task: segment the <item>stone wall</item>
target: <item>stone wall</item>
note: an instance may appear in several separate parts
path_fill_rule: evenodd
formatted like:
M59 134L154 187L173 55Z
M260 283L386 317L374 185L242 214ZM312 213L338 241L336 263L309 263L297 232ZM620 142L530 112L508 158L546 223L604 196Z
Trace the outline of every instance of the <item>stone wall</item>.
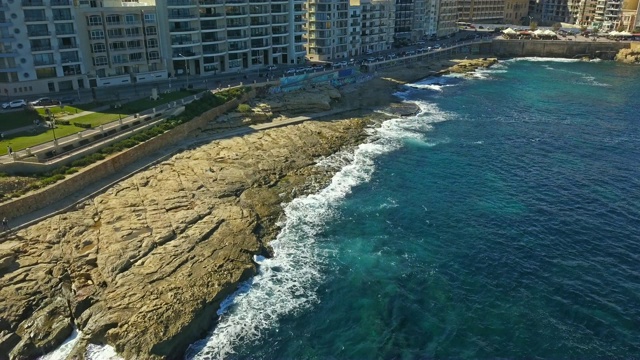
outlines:
M247 101L255 96L255 89L240 98L233 100L208 111L188 122L150 140L125 151L114 155L103 161L91 165L55 184L22 197L0 204L0 217L15 218L33 212L74 194L78 189L82 189L89 184L96 183L104 179L136 161L177 143L187 138L192 131L205 127L208 123L229 110L236 108L239 104Z
M605 42L549 40L494 40L492 43L492 52L495 56L502 57L551 57L572 58L584 56L588 56L592 58L612 59L618 52L621 49L630 47L630 42Z

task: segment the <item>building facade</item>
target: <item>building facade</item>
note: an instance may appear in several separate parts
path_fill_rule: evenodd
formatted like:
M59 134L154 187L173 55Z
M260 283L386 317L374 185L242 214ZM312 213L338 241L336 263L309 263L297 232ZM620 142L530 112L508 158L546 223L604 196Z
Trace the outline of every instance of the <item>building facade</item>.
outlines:
M437 36L440 37L448 36L457 32L458 30L457 22L458 20L458 5L456 0L440 0L439 9L437 17L438 21L437 30Z
M361 35L360 33L361 45L360 54L363 54L391 49L394 39L395 2L392 0L364 0L361 5Z
M569 0L568 4L568 8L570 16L569 22L576 25L582 25L586 26L591 25L594 20L596 10L597 0Z
M356 36L350 28L352 23L349 10L350 4L348 0L307 0L306 13L306 53L309 60L314 61L326 61L349 58L350 54L350 48L355 47L350 42L351 36Z
M305 53L303 34L304 17L302 0L162 0L157 2L158 21L165 25L160 37L165 46L162 56L168 59L169 74L188 74L192 75L213 74L221 72L240 72L246 69L258 68L273 64L289 64L304 63Z
M32 0L12 1L2 0L0 8L0 92L7 96L19 96L27 94L74 90L87 87L86 77L82 74L86 72L85 60L80 49L80 41L75 16L74 5L71 0Z
M166 60L161 57L161 45L159 37L159 25L157 21L155 6L145 6L134 3L124 7L119 1L81 5L77 8L79 35L82 43L87 45L82 47L83 57L86 61L87 76L90 87L98 87L114 85L120 85L165 79L168 75ZM97 5L107 5L101 7Z
M504 16L503 23L508 24L522 24L527 23L528 18L529 2L528 0L505 0L504 11Z
M458 0L458 20L460 21L476 23L501 23L504 18L505 4L505 0Z
M560 22L571 22L572 16L569 10L569 0L531 0L529 4L529 16L540 25L547 26Z
M622 0L597 0L593 26L601 31L610 31L615 30L620 24L622 16Z

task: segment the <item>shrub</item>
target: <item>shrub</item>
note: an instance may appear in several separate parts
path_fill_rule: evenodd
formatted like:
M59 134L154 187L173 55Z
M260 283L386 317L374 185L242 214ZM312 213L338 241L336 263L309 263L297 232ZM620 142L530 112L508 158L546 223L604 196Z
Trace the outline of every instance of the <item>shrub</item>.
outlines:
M238 111L242 113L247 113L251 111L251 107L247 104L239 104L237 108L237 112Z
M91 124L85 123L74 122L73 125L77 127L88 129L90 129L92 127Z
M56 124L59 125L69 125L71 124L69 120L56 120Z

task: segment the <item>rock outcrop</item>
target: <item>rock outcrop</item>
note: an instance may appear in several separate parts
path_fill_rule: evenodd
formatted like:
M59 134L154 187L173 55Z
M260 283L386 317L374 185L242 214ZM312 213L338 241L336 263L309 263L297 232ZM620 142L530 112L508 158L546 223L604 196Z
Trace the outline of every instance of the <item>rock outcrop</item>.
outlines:
M276 221L282 213L280 203L291 200L292 195L318 190L310 182L322 187L331 174L314 166L314 160L364 139L364 119L332 122L310 122L216 142L186 151L119 184L73 211L58 215L19 231L0 245L0 353L9 354L12 359L29 359L52 350L71 333L73 324L84 333L82 342L109 343L126 359L180 358L186 346L204 335L213 325L221 301L235 290L238 283L250 278L256 271L253 255L270 253L268 243L277 233Z
M636 64L640 63L640 44L632 43L630 48L621 49L618 53L615 58L616 61L629 64Z

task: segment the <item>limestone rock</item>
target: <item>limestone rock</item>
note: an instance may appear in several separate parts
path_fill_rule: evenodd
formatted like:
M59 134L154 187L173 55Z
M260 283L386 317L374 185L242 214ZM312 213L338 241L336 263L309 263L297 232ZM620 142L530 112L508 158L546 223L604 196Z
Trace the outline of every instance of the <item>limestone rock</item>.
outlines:
M84 334L81 343L111 344L125 359L179 359L188 345L206 334L213 326L221 302L257 270L252 256L270 254L268 243L277 233L276 221L282 214L280 203L324 185L332 173L313 166L316 159L363 140L366 121L352 120L333 122L309 122L214 142L181 153L120 183L74 210L48 219L22 230L0 246L0 316L0 352L16 359L32 358L56 347L68 336L74 324ZM82 349L75 348L73 354L82 355Z

